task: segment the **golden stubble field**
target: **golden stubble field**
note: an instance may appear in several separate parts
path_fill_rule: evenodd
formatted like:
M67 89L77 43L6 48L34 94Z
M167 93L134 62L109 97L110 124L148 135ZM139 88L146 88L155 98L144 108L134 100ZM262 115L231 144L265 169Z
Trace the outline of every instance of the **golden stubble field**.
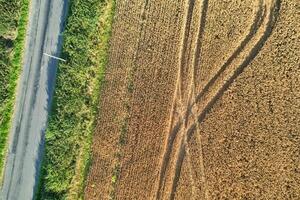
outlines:
M300 89L299 42L300 2L296 0L216 1L218 0L146 1L134 1L118 1L111 42L109 61L101 98L99 118L93 141L93 155L85 193L85 199L300 199Z

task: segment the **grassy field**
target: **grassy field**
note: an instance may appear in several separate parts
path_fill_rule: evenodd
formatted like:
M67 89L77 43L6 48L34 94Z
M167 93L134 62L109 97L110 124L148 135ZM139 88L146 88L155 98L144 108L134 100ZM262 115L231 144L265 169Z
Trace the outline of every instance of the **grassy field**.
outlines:
M42 173L40 183L40 189L38 193L38 199L82 199L85 179L90 157L90 147L94 123L97 113L98 99L107 60L107 54L115 4L113 0L71 0L68 20L64 34L63 57L68 61L59 65L52 112L50 116L49 124L46 136L46 146L42 169Z
M15 93L17 82L20 72L22 57L26 33L27 22L28 18L29 0L0 0L0 70L0 174L2 174L2 170L3 166L6 149L6 143L10 125L11 118L13 113L13 108L15 96Z

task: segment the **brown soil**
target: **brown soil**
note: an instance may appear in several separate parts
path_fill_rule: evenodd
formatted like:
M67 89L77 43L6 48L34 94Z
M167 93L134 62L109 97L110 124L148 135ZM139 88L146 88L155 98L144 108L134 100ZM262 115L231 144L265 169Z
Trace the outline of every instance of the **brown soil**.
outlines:
M195 1L191 0L141 1L118 1L111 43L110 58L104 87L101 98L99 119L93 143L93 159L85 192L85 199L256 199L300 199L300 68L299 64L300 46L300 3L296 0L288 1L281 0L231 1L225 2L214 0Z

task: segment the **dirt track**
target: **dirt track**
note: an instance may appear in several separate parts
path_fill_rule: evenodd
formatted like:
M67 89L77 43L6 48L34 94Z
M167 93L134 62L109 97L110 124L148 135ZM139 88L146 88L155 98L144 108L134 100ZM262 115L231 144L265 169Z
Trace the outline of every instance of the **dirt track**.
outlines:
M86 199L247 199L300 199L300 149L299 145L300 139L300 114L299 25L300 18L297 1L262 0L252 1L230 1L225 3L211 0L198 1L186 0L175 2L171 1L148 1L118 2L111 44L110 59L100 105L100 114L93 145L93 160L86 188ZM119 178L115 181L111 179L115 174Z

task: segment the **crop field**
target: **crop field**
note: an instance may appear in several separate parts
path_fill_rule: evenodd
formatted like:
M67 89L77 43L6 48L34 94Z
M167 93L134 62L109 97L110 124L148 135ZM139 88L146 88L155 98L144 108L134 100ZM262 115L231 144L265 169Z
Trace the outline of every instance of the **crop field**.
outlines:
M89 200L98 199L300 199L300 117L300 79L299 60L300 24L299 1L276 0L232 1L203 0L199 1L188 0L174 1L170 0L148 1L117 1L106 71L100 96L99 111L92 144L92 155L85 190L84 197Z
M0 173L2 177L3 166L6 149L6 144L7 138L9 131L11 118L13 113L13 108L15 96L15 91L20 70L26 30L28 11L28 0L0 0Z

